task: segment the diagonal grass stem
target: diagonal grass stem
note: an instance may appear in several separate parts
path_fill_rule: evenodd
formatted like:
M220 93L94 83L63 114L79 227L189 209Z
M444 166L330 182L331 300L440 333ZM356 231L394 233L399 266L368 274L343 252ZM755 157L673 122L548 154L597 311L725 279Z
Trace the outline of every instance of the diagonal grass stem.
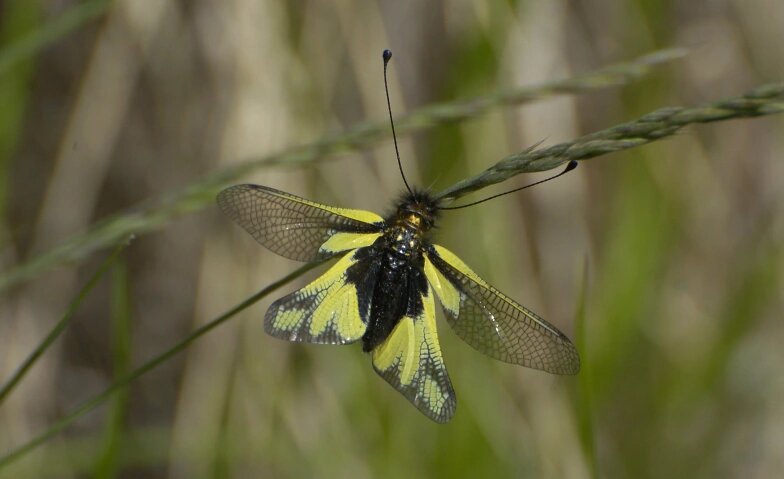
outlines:
M23 362L0 389L0 406L7 397L42 355L60 335L70 323L81 304L101 278L115 262L124 248L129 244L130 237L121 242L81 289L69 306L66 312L44 339Z
M154 358L116 381L101 393L86 401L69 414L52 425L46 431L0 458L0 470L12 463L46 442L76 420L104 402L117 392L126 387L135 380L159 366L172 357L186 349L189 345L202 336L213 329L281 287L322 263L321 261L306 264L279 280L269 285L240 303L223 314L198 328L169 349Z

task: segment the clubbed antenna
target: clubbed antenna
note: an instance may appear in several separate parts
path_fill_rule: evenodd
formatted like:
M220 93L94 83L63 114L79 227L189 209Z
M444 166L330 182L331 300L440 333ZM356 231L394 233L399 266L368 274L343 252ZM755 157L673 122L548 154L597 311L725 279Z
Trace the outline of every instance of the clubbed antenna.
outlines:
M391 104L389 94L387 76L387 66L392 56L392 52L386 48L382 53L384 64L384 83L387 103L390 122L391 124L394 145L399 169L404 183L409 193L413 194L404 174L400 157L396 136L395 128L391 110Z

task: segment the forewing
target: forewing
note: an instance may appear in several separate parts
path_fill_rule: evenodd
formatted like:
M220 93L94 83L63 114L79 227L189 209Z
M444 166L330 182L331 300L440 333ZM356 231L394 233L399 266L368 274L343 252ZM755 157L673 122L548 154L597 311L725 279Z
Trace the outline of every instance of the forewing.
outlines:
M274 302L265 314L265 331L272 336L290 341L327 344L346 344L354 342L362 337L367 327L373 288L378 272L378 265L374 258L358 259L359 254L355 251L344 256L326 272L308 285Z
M436 331L434 299L430 287L425 283L424 291L418 292L421 305L416 314L403 316L386 340L372 351L372 362L377 373L400 392L423 413L436 422L445 423L453 416L456 406L456 397L444 364Z
M576 374L580 367L579 355L570 340L556 328L531 311L515 302L485 282L456 256L445 248L435 245L429 249L425 263L426 276L443 306L449 323L461 339L476 349L496 359L557 374Z
M383 223L383 218L369 211L338 208L320 204L271 188L255 185L245 184L230 187L220 192L216 200L221 210L252 235L258 242L279 255L298 261L312 261L329 257L341 252L371 244L379 236Z

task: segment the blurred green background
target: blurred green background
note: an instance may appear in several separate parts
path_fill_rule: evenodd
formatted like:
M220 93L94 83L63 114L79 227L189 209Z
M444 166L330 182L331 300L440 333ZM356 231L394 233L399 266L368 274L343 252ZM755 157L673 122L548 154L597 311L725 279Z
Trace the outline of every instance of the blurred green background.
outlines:
M579 377L559 377L496 362L471 349L440 322L441 344L458 397L457 416L447 425L432 424L378 377L360 347L295 346L264 335L262 317L268 302L298 286L292 284L224 324L29 455L0 472L0 477L202 478L213 477L750 477L777 477L784 468L784 335L782 287L784 268L784 123L780 117L702 125L653 145L585 162L572 174L542 187L446 215L435 236L493 284L576 339L584 362ZM404 167L415 184L441 189L543 139L549 145L626 121L664 105L689 105L729 97L784 76L784 4L779 0L482 1L194 0L43 1L0 0L0 272L37 257L107 216L193 183L208 173L343 131L360 122L386 119L380 51L394 50L390 73L393 110L399 115L432 104L570 76L671 46L688 47L689 55L628 86L506 109L400 138ZM212 207L165 222L161 230L138 237L81 307L65 332L0 408L0 455L23 443L111 384L115 377L155 356L194 329L299 266L262 248ZM385 212L402 187L389 140L371 149L301 167L266 167L242 178L326 203ZM42 273L0 293L0 381L4 381L45 336L105 256L106 250ZM530 174L463 199L476 198L543 177ZM47 46L30 45L31 31Z

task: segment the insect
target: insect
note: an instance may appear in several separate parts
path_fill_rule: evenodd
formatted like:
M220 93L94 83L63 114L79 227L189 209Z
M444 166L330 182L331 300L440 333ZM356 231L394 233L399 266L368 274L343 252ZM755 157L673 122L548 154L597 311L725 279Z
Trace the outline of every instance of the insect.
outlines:
M445 208L431 193L411 189L402 174L407 190L387 218L368 211L328 206L268 187L248 184L232 186L219 193L217 202L221 210L271 251L290 259L307 262L332 258L339 258L328 270L310 284L273 302L264 318L265 331L272 336L290 341L326 344L347 344L361 341L363 351L370 354L375 371L430 419L443 424L451 419L456 410L456 396L444 363L436 329L436 297L440 303L448 322L460 338L479 351L495 359L558 374L577 374L580 365L578 353L567 337L552 325L485 282L451 251L430 241L429 235L441 211L460 207ZM392 52L384 50L385 88L389 107L386 68ZM574 163L556 177L575 167Z

